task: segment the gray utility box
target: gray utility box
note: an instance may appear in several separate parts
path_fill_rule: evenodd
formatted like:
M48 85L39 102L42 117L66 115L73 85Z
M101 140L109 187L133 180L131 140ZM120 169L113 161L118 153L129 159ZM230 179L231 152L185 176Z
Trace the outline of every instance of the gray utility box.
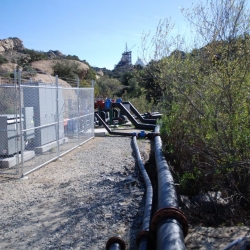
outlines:
M57 90L56 86L39 82L32 82L34 83L29 83L23 86L23 97L24 107L34 107L34 122L35 130L34 147L39 147L54 141L57 139L57 124L55 124L57 121ZM62 92L62 88L60 86L58 89L58 100L59 122L59 139L63 137L64 135L63 119L64 103ZM41 126L43 128L35 128Z
M24 134L26 142L34 138L35 137L34 122L34 111L33 107L26 107L22 109L22 111L24 119L23 129L26 130Z
M12 114L6 115L8 114L4 115L0 115L0 155L5 157L14 155L22 150L21 144L20 131L20 123L21 121L23 124L23 119L20 121L20 118Z

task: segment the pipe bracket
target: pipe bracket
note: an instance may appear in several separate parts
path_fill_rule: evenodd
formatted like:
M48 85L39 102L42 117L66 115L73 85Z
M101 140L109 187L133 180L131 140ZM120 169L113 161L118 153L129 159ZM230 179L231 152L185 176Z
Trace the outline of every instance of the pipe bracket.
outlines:
M146 239L152 240L152 236L150 232L148 231L142 230L144 231L139 232L137 235L136 240L136 244L138 248L140 243L140 241L144 238L148 238Z
M165 208L159 209L154 215L151 221L151 229L152 231L156 231L158 223L163 219L169 218L173 218L177 220L181 224L183 232L184 238L187 236L188 232L188 223L187 219L185 215L182 211L177 208L173 207L167 207Z
M109 238L106 244L106 250L108 250L112 244L118 243L121 247L121 250L126 250L126 244L122 238L118 236L114 236L110 238Z

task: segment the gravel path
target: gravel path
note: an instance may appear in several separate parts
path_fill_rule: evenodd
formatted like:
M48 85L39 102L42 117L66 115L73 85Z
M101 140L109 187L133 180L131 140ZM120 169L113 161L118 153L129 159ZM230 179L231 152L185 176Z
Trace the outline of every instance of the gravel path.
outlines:
M14 179L0 178L0 249L88 249L105 249L105 244L110 237L120 235L125 241L128 249L137 249L135 242L136 235L140 230L144 207L144 186L138 178L138 170L132 152L130 137L120 137L111 136L107 137L97 137L54 162L51 163L22 179ZM150 145L148 140L140 140L138 144L145 163L148 159Z

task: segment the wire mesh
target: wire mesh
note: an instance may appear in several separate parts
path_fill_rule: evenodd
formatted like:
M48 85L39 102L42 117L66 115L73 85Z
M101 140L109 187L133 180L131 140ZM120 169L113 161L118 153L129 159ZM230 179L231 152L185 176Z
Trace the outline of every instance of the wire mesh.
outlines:
M63 87L56 78L54 82L47 83L26 77L24 73L14 73L13 79L5 82L1 77L0 92L0 173L5 174L26 175L35 170L54 160L90 139L94 137L94 92L93 88L72 88L68 83L68 87Z

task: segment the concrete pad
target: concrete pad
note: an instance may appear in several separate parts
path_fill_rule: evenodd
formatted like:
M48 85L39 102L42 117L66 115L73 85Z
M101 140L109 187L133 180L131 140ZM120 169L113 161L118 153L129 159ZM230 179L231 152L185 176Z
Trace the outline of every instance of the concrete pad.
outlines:
M48 151L56 147L57 147L57 141L53 141L53 142L40 146L35 148L35 153L38 154L43 154L43 153ZM63 144L64 143L68 142L68 138L66 137L59 139L59 145Z
M108 133L106 129L104 128L95 128L94 131L94 136L97 137L105 137Z
M10 168L15 166L19 163L21 162L21 154L17 155L16 155L12 157L6 158L1 158L0 160L0 164L1 168ZM33 151L24 151L23 156L23 160L24 162L29 160L35 157L35 152ZM18 159L19 156L19 161Z

